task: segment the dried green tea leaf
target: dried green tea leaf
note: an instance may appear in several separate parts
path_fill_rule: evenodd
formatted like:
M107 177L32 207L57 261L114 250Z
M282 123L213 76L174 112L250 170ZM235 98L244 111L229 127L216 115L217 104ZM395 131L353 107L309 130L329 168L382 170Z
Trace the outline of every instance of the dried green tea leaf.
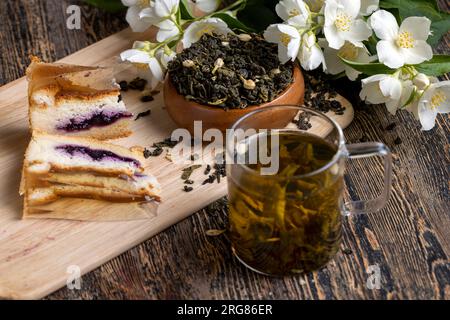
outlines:
M207 230L206 233L207 236L212 236L210 237L218 236L226 232L226 229L209 229L211 230Z
M188 180L193 172L199 168L201 168L201 165L192 165L192 166L182 169L182 173L181 178L183 180Z

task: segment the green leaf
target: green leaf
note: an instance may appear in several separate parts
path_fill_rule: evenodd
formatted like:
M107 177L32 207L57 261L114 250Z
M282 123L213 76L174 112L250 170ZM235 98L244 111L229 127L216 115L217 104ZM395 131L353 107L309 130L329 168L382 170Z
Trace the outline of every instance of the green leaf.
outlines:
M191 13L188 5L187 0L181 0L180 3L180 9L181 19L186 20L193 20L194 18L194 17Z
M237 18L243 23L247 26L259 32L264 30L271 24L281 22L281 19L277 15L274 9L279 0L247 0L244 8L238 13Z
M434 0L382 0L379 2L379 6L386 9L393 8L401 8L405 6L405 4L409 4L408 3L413 5L422 4L426 5L432 8L436 11L440 11L436 1Z
M84 2L85 2L96 7L100 8L113 13L121 11L125 9L126 7L122 4L121 0L84 0Z
M443 35L445 35L450 29L450 15L445 13L441 15L443 15L443 19L442 20L438 20L432 21L431 28L433 32L432 36L430 36L427 42L431 45L434 46L438 44Z
M361 63L348 60L341 57L339 58L346 64L356 70L370 76L377 74L391 74L395 72L396 70L388 67L381 63Z
M428 43L433 46L437 44L443 35L450 30L450 15L444 12L441 12L435 0L382 0L380 3L380 7L388 10L393 13L398 11L398 17L403 20L410 16L424 16L431 20L431 30L433 34L428 40Z
M414 65L417 71L425 74L429 76L438 76L443 75L450 72L450 56L444 55L435 55L431 60L427 61L424 62L418 65Z
M236 29L241 30L247 32L255 32L255 29L246 26L246 25L230 15L226 13L218 13L213 15L213 17L216 17L221 19L227 24L230 29Z

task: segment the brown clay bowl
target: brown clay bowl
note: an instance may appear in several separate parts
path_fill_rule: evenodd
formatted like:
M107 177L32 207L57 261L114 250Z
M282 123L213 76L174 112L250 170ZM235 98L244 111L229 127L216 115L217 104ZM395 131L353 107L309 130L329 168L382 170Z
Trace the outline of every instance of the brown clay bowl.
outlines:
M303 76L299 66L295 64L293 75L293 83L290 85L272 101L261 105L249 106L244 109L233 109L225 110L219 107L203 105L193 101L186 100L184 96L178 93L167 75L164 84L164 98L167 111L172 119L179 127L188 129L193 135L194 131L194 121L202 121L202 131L212 128L220 129L223 132L231 127L241 117L253 111L263 107L279 105L297 105L303 103L305 89ZM257 121L256 127L268 129L287 125L293 119L295 115L285 110L275 110L268 112L264 112Z

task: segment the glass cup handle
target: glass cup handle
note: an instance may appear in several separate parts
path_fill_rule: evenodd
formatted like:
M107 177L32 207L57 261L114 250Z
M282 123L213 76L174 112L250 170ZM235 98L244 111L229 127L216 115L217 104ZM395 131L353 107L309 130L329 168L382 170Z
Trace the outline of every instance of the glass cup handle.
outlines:
M345 215L356 214L361 214L378 211L384 207L388 201L391 187L392 169L392 156L390 150L385 144L377 142L368 142L366 143L350 144L346 146L348 153L348 157L351 159L355 159L376 156L382 156L384 161L384 185L381 194L376 198L368 200L351 201L345 203Z

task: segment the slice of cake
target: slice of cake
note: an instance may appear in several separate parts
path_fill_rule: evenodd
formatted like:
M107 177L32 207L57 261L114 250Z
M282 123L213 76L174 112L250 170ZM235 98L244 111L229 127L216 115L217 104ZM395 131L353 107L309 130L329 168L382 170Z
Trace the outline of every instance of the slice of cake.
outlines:
M63 197L92 199L119 202L131 202L160 201L160 185L154 176L145 173L142 166L143 158L142 153L119 146L88 138L68 137L51 135L34 132L26 152L23 170L23 182L21 186L21 192L25 194L25 207L36 206L55 201Z
M129 125L132 120L132 114L128 112L120 96L120 86L115 82L112 69L108 68L89 67L52 63L44 63L34 57L26 72L29 83L29 114L31 130L52 134L89 137L99 139L111 139L125 137L131 134Z

